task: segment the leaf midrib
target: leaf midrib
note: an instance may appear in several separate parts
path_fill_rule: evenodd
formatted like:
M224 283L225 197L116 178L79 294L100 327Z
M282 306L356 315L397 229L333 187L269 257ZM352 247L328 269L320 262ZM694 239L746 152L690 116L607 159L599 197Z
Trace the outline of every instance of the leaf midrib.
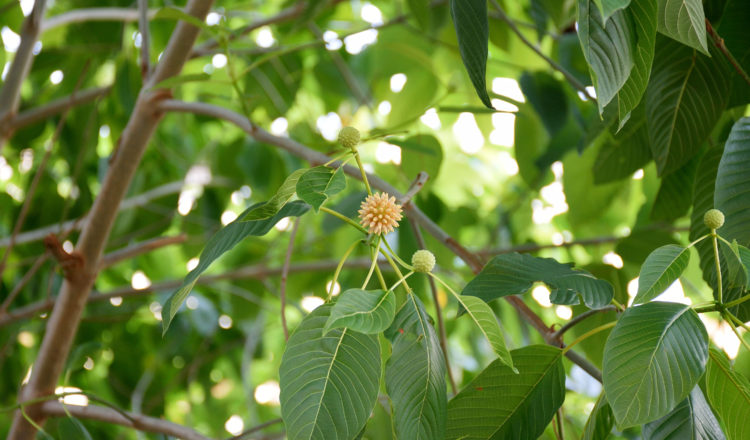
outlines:
M308 438L312 440L314 431L317 424L318 419L323 400L327 389L327 386L330 381L330 374L333 366L336 360L337 355L342 343L348 329L345 328L342 332L338 342L325 377L324 385L319 402L317 406L315 417L313 418L312 429Z
M668 158L671 151L673 135L674 136L677 117L681 110L680 106L686 89L688 81L696 64L696 51L694 48L691 60L691 64L687 71L676 102L670 127L668 138L666 156ZM663 166L662 169L666 168L666 158Z

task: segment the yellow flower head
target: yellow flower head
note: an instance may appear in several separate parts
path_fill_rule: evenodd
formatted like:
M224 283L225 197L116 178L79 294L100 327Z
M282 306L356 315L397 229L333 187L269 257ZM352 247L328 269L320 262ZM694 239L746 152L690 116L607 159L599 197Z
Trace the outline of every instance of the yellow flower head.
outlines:
M389 195L385 193L377 193L379 194L370 195L362 202L359 214L361 224L372 234L378 234L391 232L398 226L398 222L402 219L402 207L396 203L395 197Z

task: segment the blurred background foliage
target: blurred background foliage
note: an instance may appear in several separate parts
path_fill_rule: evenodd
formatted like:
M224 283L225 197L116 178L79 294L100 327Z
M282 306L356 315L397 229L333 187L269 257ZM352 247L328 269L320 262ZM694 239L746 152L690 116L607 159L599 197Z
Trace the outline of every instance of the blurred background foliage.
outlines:
M457 241L486 257L514 249L573 263L614 284L617 300L625 304L638 288L634 281L647 254L665 243L687 243L692 177L670 189L658 173L636 123L618 134L603 126L595 105L514 35L508 24L491 13L487 79L496 112L482 107L463 67L446 1L303 1L293 17L244 33L242 28L296 6L290 1L217 1L191 59L173 85L178 99L215 103L248 114L255 124L323 152L333 152L338 131L344 124L359 127L367 141L359 148L367 168L404 191L421 169L431 176L415 202ZM124 409L169 419L213 437L226 437L279 417L277 372L284 346L279 310L279 274L293 225L283 220L267 236L249 239L215 263L193 291L165 337L161 337L160 306L193 265L207 239L251 204L269 199L289 173L308 164L272 146L258 143L226 121L186 114L166 114L150 144L127 195L134 203L121 210L106 249L110 252L154 238L184 234L186 240L115 264L100 272L93 295L118 294L88 305L61 386L78 388ZM30 211L0 279L0 298L6 299L45 251L41 239L25 240L25 233L80 218L89 210L141 87L140 48L143 40L136 20L70 23L43 31L32 69L22 89L22 112L86 88L112 87L97 100L71 109L61 122L59 114L16 131L0 152L0 239L4 253L24 200L31 196ZM63 275L52 259L44 260L0 319L0 405L11 406L40 346L47 310L20 317L17 313L55 296ZM296 238L288 287L290 329L325 296L337 260L358 234L334 218L310 214L302 218ZM571 0L501 1L519 31L587 87L592 83L575 31L576 4ZM450 359L458 385L466 383L493 358L490 348L467 320L447 320ZM601 387L581 370L566 362L569 391L565 403L565 429L571 438L578 438ZM0 5L0 65L7 71L32 2L9 0ZM493 303L511 349L543 341L506 303ZM683 277L664 294L671 300L699 302L710 296L695 257ZM550 324L562 324L585 308L549 305L545 286L537 286L523 300ZM426 236L443 276L459 288L472 272L444 246ZM156 62L176 23L166 13L150 22L150 61ZM133 1L56 1L49 6L46 19L87 7L137 7ZM328 205L354 217L365 187L350 178L347 189ZM82 421L93 438L153 438L128 429L97 422ZM727 328L701 315L715 344L736 358L739 343ZM389 411L378 405L364 438L391 438ZM406 223L387 238L406 260L418 246ZM742 105L726 111L706 144L722 144L734 120L746 111ZM580 344L587 357L600 367L606 332ZM367 271L363 267L347 269L339 280L341 290L357 285ZM46 425L54 438L64 438L71 421L59 418ZM574 329L578 335L615 317L603 313ZM51 152L35 193L27 192L48 148ZM723 1L705 1L707 14L720 18ZM750 356L741 352L736 367L750 378ZM413 282L426 304L432 304L425 279ZM278 438L283 424L267 427L257 438ZM455 317L456 306L440 291L446 316ZM324 270L298 270L300 265L318 261L329 264ZM10 412L0 415L0 433L9 430ZM236 96L229 68L238 79L245 96ZM226 48L210 43L219 35L231 36ZM173 4L162 0L148 2L156 10ZM622 438L638 438L638 430L621 433ZM58 139L52 139L56 125L63 122ZM630 154L607 154L627 147ZM76 243L76 231L65 242Z

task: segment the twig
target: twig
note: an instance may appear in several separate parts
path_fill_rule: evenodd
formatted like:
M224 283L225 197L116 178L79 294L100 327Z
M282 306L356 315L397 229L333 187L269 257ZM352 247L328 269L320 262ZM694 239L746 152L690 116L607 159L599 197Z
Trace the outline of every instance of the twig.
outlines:
M36 273L47 260L49 258L49 254L45 252L45 253L38 257L31 267L13 288L13 289L0 307L0 317L7 313L8 308L18 295L26 284L31 280Z
M155 103L166 96L165 90L151 90L154 85L180 72L200 31L198 28L184 21L179 21L153 74L145 84L121 137L104 181L91 209L88 223L79 239L77 249L84 263L81 269L64 280L49 320L29 381L18 397L21 402L52 393L63 369L75 336L88 297L97 274L99 261L115 220L119 206L125 195L150 139L158 125L161 115L154 111ZM8 435L8 440L24 440L32 438L35 434L34 427L17 411ZM200 20L204 19L213 2L209 0L189 0L185 9L186 13ZM36 422L42 424L45 418L36 405L29 408L29 415ZM38 0L37 5L45 0Z
M518 36L520 40L534 52L543 59L554 69L561 73L571 85L593 102L597 101L586 89L586 87L560 65L542 52L538 46L526 38L526 37L520 30L514 21L507 16L502 7L496 0L491 0L491 1L497 12L498 17L506 23L514 33Z
M46 0L36 0L29 16L25 19L21 33L21 41L5 78L0 94L0 134L8 131L5 127L14 117L19 107L21 86L29 71L33 60L33 48L39 36L41 22L46 9ZM0 137L0 152L5 140Z
M281 303L280 307L281 321L285 338L285 341L288 341L289 335L285 312L286 302L286 295L287 279L289 271L292 253L293 253L295 237L300 223L300 219L298 216L295 220L289 239L289 245L288 245L282 269L280 285L280 299Z
M54 417L67 417L71 415L77 418L94 420L129 427L141 431L159 433L187 440L209 440L209 438L190 428L168 421L138 414L125 412L126 416L113 409L95 405L81 406L67 405L54 401L47 401L40 405L39 412L45 416Z
M0 135L4 137L10 138L13 132L17 130L41 121L45 120L54 115L76 106L88 103L108 94L111 90L111 86L88 89L81 91L77 91L68 96L57 99L41 106L29 109L21 112L6 125L2 127L4 131Z
M141 74L144 81L147 80L150 74L150 41L148 0L138 0L139 24L139 30L141 37L140 57L141 63Z
M41 27L42 33L57 27L75 23L93 21L110 21L133 22L139 19L140 13L138 9L130 8L106 7L99 8L85 8L77 9L51 17L43 21ZM148 11L148 19L152 18L158 10L152 9Z
M708 18L705 18L706 30L716 46L722 53L746 83L750 84L750 77L731 53L726 46L723 38L721 38L712 26Z
M443 318L441 305L439 301L437 287L434 278L427 277L430 287L433 300L435 306L438 329L439 341L444 355L447 373L452 391L454 395L458 393L458 389L452 374L447 345L447 336ZM415 221L410 218L408 220L414 234L417 244L420 249L427 249L425 241L421 231Z
M289 138L275 136L254 124L241 115L231 110L215 105L203 103L189 103L176 100L164 100L159 105L162 110L167 111L192 113L219 118L231 122L257 140L283 149L294 155L303 159L314 165L329 163L332 159L324 154L309 148ZM405 213L467 264L475 274L481 271L484 264L481 258L464 247L449 235L425 214L412 202L403 207ZM502 297L511 304L523 318L535 328L550 345L559 345L554 341L548 338L553 332L537 314L532 311L518 296L506 296ZM572 351L567 351L566 356L598 380L601 380L601 374L596 367ZM397 189L384 180L374 175L368 175L369 182L376 188L399 198L404 197ZM359 179L363 178L358 167L345 165L344 169L345 173ZM340 166L341 162L333 161L332 165L336 167Z
M429 174L423 171L420 171L415 178L408 189L401 198L398 199L398 203L402 205L407 205L416 195L424 186L429 179Z
M550 336L550 338L554 339L559 340L565 332L587 318L596 314L611 311L615 311L618 309L614 306L610 305L600 309L592 309L580 314L573 318Z
M87 298L86 303L94 303L107 301L113 298L149 297L150 293L175 289L183 283L183 277L154 283L146 289L135 289L130 286L118 288L104 293L94 293ZM204 275L197 280L196 285L208 285L219 281L241 279L267 279L281 274L281 268L269 268L263 264L256 264L243 267L220 274L212 275ZM55 299L51 298L46 300L33 303L13 310L5 315L0 314L0 327L29 318L49 310L55 303ZM289 273L325 271L336 268L339 262L338 260L322 260L320 261L290 264ZM360 258L347 261L344 267L352 269L369 269L371 261L369 258ZM391 270L386 262L382 261L377 264L383 270Z
M100 271L120 262L163 247L184 242L188 237L184 234L172 236L159 237L134 244L130 246L112 252L102 257L99 267Z
M284 421L280 418L277 418L260 424L246 430L239 435L228 438L227 440L244 440L249 439L249 435L260 431L271 426L282 423Z

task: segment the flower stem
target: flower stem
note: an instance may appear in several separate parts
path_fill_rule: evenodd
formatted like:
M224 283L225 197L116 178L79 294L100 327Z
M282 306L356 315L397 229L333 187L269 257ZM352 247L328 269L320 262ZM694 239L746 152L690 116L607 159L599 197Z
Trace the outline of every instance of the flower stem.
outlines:
M394 259L405 268L409 270L414 270L413 266L410 265L403 261L393 250L387 240L383 239L383 242L388 250L391 254Z
M361 173L363 182L366 188L368 195L372 195L372 191L368 180L366 171L365 170L358 151L355 149L353 149L353 153Z
M345 262L349 256L354 250L358 244L360 244L361 240L357 240L350 246L344 254L337 267L335 271L334 276L331 282L327 296L326 302L330 302L333 295L333 291L335 287L338 278Z
M722 282L721 267L718 248L718 243L716 229L711 229L711 233L713 245L714 255L716 264L717 282L717 299L720 304L723 302L722 295L723 297L722 288Z
M380 237L378 237L375 247L375 253L371 253L372 259L372 263L369 270L365 280L362 286L362 290L366 289L366 288L377 265L377 257L379 253L380 241Z
M568 345L563 349L563 355L573 347L582 341L595 334L613 327L617 324L617 321L614 321L595 328L585 333Z
M336 211L323 206L319 207L320 211L322 211L334 216L347 223L354 227L365 234L369 234L369 232L360 225L353 220Z
M409 286L400 270L398 266L387 252L380 248L380 251L384 256L396 273L397 275L403 282L404 287L407 293L409 294L413 293L412 289Z

